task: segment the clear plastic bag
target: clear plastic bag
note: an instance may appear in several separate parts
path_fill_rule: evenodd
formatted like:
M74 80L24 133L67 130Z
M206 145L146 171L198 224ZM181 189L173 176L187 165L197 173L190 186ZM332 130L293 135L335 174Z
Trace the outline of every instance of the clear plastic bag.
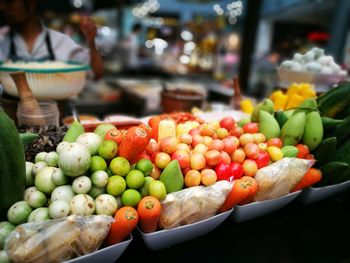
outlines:
M254 198L254 201L260 201L272 199L280 197L289 194L294 188L314 162L313 160L309 160L294 158L284 158L270 165L258 170L254 177L258 184L258 191Z
M190 224L210 217L216 214L219 208L221 207L232 188L232 183L225 181L220 181L208 187L200 186L192 187L176 192L167 195L165 199L162 202L162 210L159 222L159 227L162 229L168 229L183 225Z
M110 216L99 215L86 217L73 215L65 218L40 222L27 223L18 226L9 236L6 240L5 249L9 257L12 262L41 263L59 262L90 253L98 249L108 234L110 226L114 219Z

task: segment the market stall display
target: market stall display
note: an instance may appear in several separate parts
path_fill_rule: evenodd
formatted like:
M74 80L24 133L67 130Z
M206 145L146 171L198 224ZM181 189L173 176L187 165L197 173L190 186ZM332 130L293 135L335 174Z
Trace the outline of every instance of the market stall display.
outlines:
M118 128L109 122L100 123L92 130L87 131L81 123L73 121L67 131L58 131L62 138L55 142L55 148L26 155L27 161L21 160L26 169L22 176L22 186L27 188L22 196L12 201L4 209L8 222L0 224L1 241L9 258L14 261L24 261L16 257L28 257L24 252L18 251L12 230L20 231L30 225L36 228L56 220L67 223L71 218L109 218L110 225L93 248L77 253L59 253L66 260L79 256L75 261L94 260L97 256L109 260L120 255L130 242L130 235L134 228L138 230L147 247L157 250L204 235L218 226L231 215L234 221L241 222L275 211L291 202L300 195L304 203L320 200L349 187L348 132L349 119L348 114L349 99L345 96L350 84L344 83L318 98L308 97L284 111L277 111L273 101L266 98L255 106L251 116L238 112L233 118L229 113L213 114L180 112L151 116L139 122L133 122L128 128ZM8 124L7 131L18 142L20 138L15 127ZM27 148L37 144L44 137L40 133L32 138L33 142L27 141ZM63 249L66 241L57 238ZM18 159L18 155L11 155L13 162ZM332 150L331 158L325 153ZM99 225L92 220L93 228ZM29 235L37 235L38 230ZM23 148L17 148L24 154Z

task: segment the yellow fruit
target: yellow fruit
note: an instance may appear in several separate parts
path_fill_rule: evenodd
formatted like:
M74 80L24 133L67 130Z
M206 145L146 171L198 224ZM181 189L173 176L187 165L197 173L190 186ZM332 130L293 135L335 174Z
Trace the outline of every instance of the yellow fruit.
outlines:
M243 99L240 103L240 107L242 111L248 114L252 114L253 110L254 110L254 106L252 101L248 99Z
M288 88L287 92L287 96L290 96L294 94L300 94L301 90L302 92L302 87L299 85L295 83L294 83Z
M268 148L267 146L267 151L272 161L274 161L274 162L279 160L283 158L283 154L280 148L279 148L275 146L269 146Z
M275 101L275 99L276 99L282 95L284 95L284 92L281 90L277 90L275 91L270 95L270 99L273 101Z
M277 110L284 110L286 106L288 98L288 96L283 94L276 96L276 99L274 101L274 109Z
M297 94L291 94L288 98L287 104L285 108L286 110L297 107L302 101L304 101L305 98Z
M300 94L302 97L307 98L314 98L316 97L316 93L312 85L304 85L304 86Z

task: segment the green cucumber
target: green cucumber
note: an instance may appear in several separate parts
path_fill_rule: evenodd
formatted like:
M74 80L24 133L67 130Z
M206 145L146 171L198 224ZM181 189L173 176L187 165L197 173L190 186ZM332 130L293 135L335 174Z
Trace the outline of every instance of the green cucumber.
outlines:
M6 219L7 210L12 205L23 198L26 181L26 173L25 156L23 144L22 144L17 130L13 122L6 114L2 108L0 108L0 180L0 192L1 196L0 207L0 220Z
M321 167L320 168L320 169L322 173L322 177L321 181L316 185L321 186L322 186L335 184L342 180L343 176L344 173L348 174L349 169L350 171L350 167L348 163L338 161L334 161L326 164Z
M314 151L313 153L314 153L315 158L319 164L325 163L329 161L329 157L334 155L336 151L337 139L336 137L331 137L323 140L320 144Z
M25 147L40 137L39 135L34 133L28 132L24 133L20 133L19 135L23 145Z
M348 109L350 105L350 82L343 82L336 87L331 89L327 92L317 98L318 108L322 116L341 119L348 115Z
M342 124L338 125L336 128L331 131L327 133L327 137L336 137L338 145L342 145L343 141L348 138L350 137L350 115L343 120Z
M321 117L324 130L327 131L331 130L335 128L339 125L343 123L343 120L340 120L327 117Z
M331 159L331 160L335 161L339 161L347 163L350 165L350 139L349 139L339 147L338 146L337 150Z

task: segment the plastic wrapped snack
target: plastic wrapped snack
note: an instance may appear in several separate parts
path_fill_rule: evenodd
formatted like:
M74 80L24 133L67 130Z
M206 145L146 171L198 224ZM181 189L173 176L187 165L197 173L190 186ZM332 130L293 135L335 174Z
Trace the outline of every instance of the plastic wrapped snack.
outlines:
M258 170L254 178L257 181L259 190L255 196L254 201L260 201L272 199L280 197L289 194L293 190L296 185L302 178L309 168L313 165L314 161L313 160L309 160L294 158L284 158L270 165Z
M224 202L232 187L232 183L225 181L220 181L208 187L200 186L192 187L176 192L167 195L165 199L162 202L162 210L159 222L159 227L163 229L168 229L183 225L190 224L210 217L215 215Z
M5 249L9 257L12 262L24 262L28 263L32 262L41 263L59 262L90 253L98 249L109 232L110 226L113 221L113 217L101 215L85 217L73 215L66 218L38 222L28 223L17 226L6 240Z

